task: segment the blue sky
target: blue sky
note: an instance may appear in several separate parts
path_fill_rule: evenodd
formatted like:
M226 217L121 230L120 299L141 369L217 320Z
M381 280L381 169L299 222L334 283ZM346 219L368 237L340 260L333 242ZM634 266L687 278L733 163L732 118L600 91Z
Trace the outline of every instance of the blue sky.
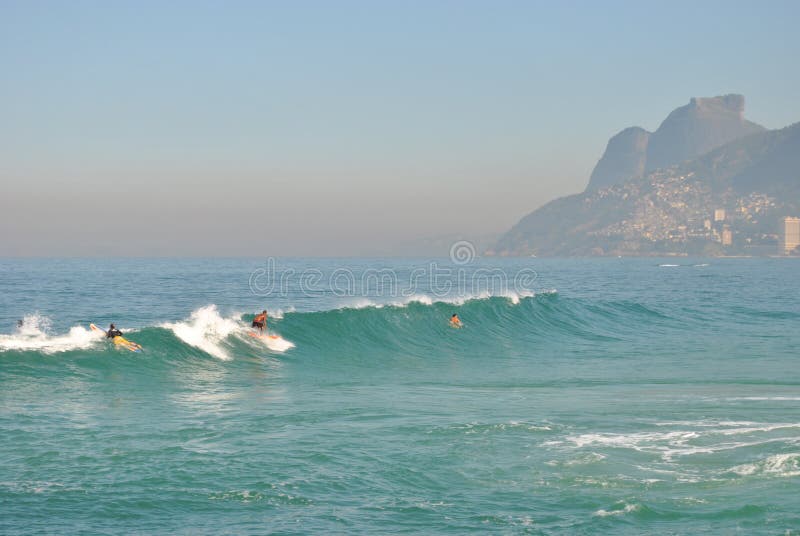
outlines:
M693 97L739 92L747 97L746 117L774 129L800 120L798 2L84 2L0 1L0 231L4 243L0 255L333 255L410 253L423 239L445 235L480 236L503 231L528 212L555 197L582 191L610 136L631 124L653 130L668 113Z

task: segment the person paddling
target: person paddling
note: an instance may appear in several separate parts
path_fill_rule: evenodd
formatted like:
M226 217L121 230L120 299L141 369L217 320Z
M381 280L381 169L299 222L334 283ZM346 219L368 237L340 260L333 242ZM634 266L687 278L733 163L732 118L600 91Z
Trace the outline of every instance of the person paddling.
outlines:
M457 314L453 313L451 317L450 322L451 327L458 328L464 327L463 326Z
M107 338L121 337L122 336L122 332L116 328L114 324L112 322L109 329L106 333Z
M265 309L253 319L252 325L251 327L257 328L263 333L266 327L267 317L267 313L266 309Z

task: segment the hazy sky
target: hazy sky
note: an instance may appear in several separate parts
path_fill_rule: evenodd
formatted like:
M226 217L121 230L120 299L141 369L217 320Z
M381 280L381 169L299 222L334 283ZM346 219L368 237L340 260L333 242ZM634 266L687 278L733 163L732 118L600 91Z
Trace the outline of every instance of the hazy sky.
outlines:
M800 2L649 2L364 1L208 2L0 1L0 255L339 255L408 254L429 238L450 235L477 237L506 230L524 215L554 197L582 191L611 134L635 124L653 131L669 112L695 96L743 93L747 118L774 129L800 120L800 31Z

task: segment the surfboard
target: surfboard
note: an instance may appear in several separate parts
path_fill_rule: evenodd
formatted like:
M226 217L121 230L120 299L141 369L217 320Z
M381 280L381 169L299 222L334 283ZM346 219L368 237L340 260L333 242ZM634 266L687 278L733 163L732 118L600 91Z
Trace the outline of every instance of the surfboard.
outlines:
M142 347L138 344L134 342L128 340L121 336L116 336L112 340L115 346L119 346L128 350L134 352L138 353L142 351ZM90 324L91 331L96 331L106 333L106 332L94 324Z
M257 333L250 331L248 331L248 335L255 338L262 339L270 339L275 340L281 338L277 335L265 335Z
M125 348L130 351L138 353L142 351L142 347L139 345L120 336L117 336L112 339L115 345Z
M292 342L285 339L279 335L270 334L266 335L251 331L247 331L248 335L255 339L259 340L271 350L273 351L282 353L295 346Z

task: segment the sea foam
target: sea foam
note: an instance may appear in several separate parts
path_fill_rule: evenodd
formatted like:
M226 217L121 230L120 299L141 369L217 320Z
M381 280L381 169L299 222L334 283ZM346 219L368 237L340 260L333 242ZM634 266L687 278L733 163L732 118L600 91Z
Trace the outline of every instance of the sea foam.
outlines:
M182 341L222 360L232 359L227 350L222 346L222 342L231 335L244 330L244 325L232 318L223 318L215 305L209 305L198 309L192 312L187 320L173 323L166 323L161 326L170 330Z
M21 325L17 327L15 333L8 335L0 335L0 351L8 351L12 350L25 351L33 350L48 353L65 352L89 347L101 340L97 334L81 326L71 327L68 333L61 335L50 335L51 325L50 319L35 312L24 317Z
M239 314L228 317L222 316L215 305L211 304L200 308L192 312L187 320L171 323L163 323L161 327L171 330L173 334L185 343L222 360L232 360L229 350L224 344L225 340L232 336L236 336L243 340L251 341L255 339L245 336L249 328L242 322ZM274 339L265 338L257 340L263 342L270 350L281 352L294 347L293 343L282 338ZM275 315L274 318L283 317Z
M733 467L730 471L739 475L745 476L756 475L767 475L783 477L789 477L800 476L800 453L785 453L781 454L776 454L754 463L740 465Z

